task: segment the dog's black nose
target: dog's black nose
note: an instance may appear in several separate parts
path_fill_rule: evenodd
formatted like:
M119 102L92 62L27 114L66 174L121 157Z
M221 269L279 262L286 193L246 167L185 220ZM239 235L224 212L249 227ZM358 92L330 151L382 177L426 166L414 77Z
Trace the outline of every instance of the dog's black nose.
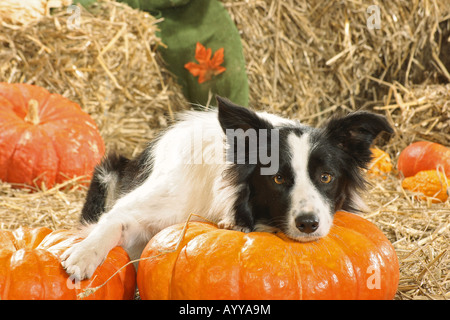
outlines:
M315 214L306 213L308 214L303 214L298 216L295 220L296 226L301 232L307 233L311 233L317 230L319 226L319 221Z

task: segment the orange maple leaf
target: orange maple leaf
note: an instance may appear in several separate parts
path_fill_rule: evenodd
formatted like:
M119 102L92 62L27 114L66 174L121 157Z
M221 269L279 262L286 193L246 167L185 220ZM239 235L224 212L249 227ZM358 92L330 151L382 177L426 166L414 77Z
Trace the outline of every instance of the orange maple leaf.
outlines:
M216 51L211 59L212 52L211 48L206 49L203 45L197 42L196 46L195 59L200 63L188 62L184 66L194 77L198 76L198 83L202 83L211 79L213 75L217 75L225 71L227 68L220 66L224 61L224 48L221 48Z

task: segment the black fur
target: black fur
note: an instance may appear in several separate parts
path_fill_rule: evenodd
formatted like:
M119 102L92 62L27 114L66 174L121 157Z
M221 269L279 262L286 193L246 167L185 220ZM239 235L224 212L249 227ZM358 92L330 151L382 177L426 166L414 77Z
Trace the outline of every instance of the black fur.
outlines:
M103 183L100 178L103 173L107 172L116 176L117 180L116 186L119 190L115 190L116 194L110 196L116 199L122 195L128 193L141 184L149 177L152 167L151 151L155 141L152 141L144 151L135 158L131 160L123 156L112 153L107 156L100 164L96 166L82 211L80 219L81 223L90 223L97 222L101 215L105 212L106 206L106 200L108 196L108 186Z
M350 114L344 117L336 118L330 120L323 129L323 137L327 139L333 144L337 146L348 155L357 166L361 168L365 168L371 160L371 156L370 147L376 137L383 131L392 134L393 130L387 121L383 116L363 111L359 111Z
M114 173L119 177L123 174L124 170L130 160L120 155L110 154L100 164L95 167L91 182L82 211L80 219L82 223L91 223L96 222L105 210L108 188L100 179L101 173L106 171Z
M272 125L263 119L257 116L257 114L251 110L237 105L233 103L227 99L217 96L218 108L218 118L223 131L226 133L226 129L242 129L245 131L249 129L253 129L257 130L262 129L271 129L274 127Z
M365 177L361 169L366 169L372 158L372 154L370 148L375 138L382 132L387 132L389 135L393 133L393 129L384 117L379 115L363 111L355 112L343 117L335 117L323 126L316 136L316 150L311 153L320 161L311 161L310 165L324 161L328 161L330 166L334 170L333 174L337 177L339 182L336 186L335 195L335 210L345 210L357 213L358 209L353 202L352 194L364 191L367 184Z
M262 224L283 230L283 226L286 222L285 216L290 208L289 194L294 184L293 178L294 174L291 167L289 156L280 156L280 160L278 173L286 179L285 183L278 185L273 182L274 175L263 175L259 174L259 170L254 171L248 182L249 187L251 191L249 199L250 206L253 208L252 214L256 223ZM289 134L294 133L301 137L303 132L298 128L280 128L279 133L280 142L279 149L280 155L289 155L289 150L286 139Z
M279 129L279 157L280 161L278 173L285 177L285 183L278 185L273 183L273 176L266 176L259 174L260 163L254 164L248 163L248 153L245 164L233 164L225 175L234 185L238 186L239 196L235 203L236 223L251 230L259 223L278 228L283 230L283 226L286 222L286 214L289 210L289 195L294 183L293 178L294 174L291 169L289 155L290 150L286 142L288 135L293 132L300 137L306 129L310 134L310 144L314 147L309 151L308 170L311 180L315 186L328 200L335 211L340 210L359 211L354 202L354 194L364 189L366 184L362 169L366 168L372 158L370 148L375 138L383 131L393 133L392 129L384 117L366 112L356 112L344 117L338 117L331 119L323 128L316 128L284 127ZM219 108L219 121L224 132L228 129L273 129L272 125L259 117L256 113L233 104L227 100L218 98ZM320 177L325 172L333 175L333 183L325 184L320 182ZM246 153L250 152L247 147Z
M356 112L347 116L334 118L321 128L314 128L303 126L290 126L278 128L279 168L277 174L284 176L285 182L279 185L274 182L274 175L262 175L259 170L264 166L260 160L258 150L251 150L249 146L249 137L244 135L246 143L244 163L239 164L237 154L237 137L235 136L234 149L230 151L234 164L222 174L232 185L236 186L237 198L234 203L235 221L238 226L252 230L258 223L283 230L291 204L290 193L295 183L287 137L293 133L300 137L307 131L309 135L311 150L305 150L305 156L308 156L308 173L313 184L335 210L355 211L354 193L365 188L366 183L362 171L371 160L370 145L381 131L392 133L392 129L384 117L366 112ZM131 160L121 156L111 154L95 169L93 177L82 212L81 221L87 223L96 222L106 209L108 196L115 199L133 190L148 178L152 169L152 148L156 141L153 141L139 156ZM259 129L267 130L268 151L271 155L272 149L270 136L273 125L250 110L236 105L225 99L218 97L218 119L224 134L229 129L235 130L240 129L245 133L251 128L259 140ZM110 191L100 177L106 172L115 175L117 184L113 195L108 194ZM321 176L325 171L333 176L333 183L325 184L320 182ZM256 152L258 161L254 163L250 161L251 152Z
M237 186L239 190L238 197L234 204L235 216L236 224L242 227L252 230L254 226L254 215L252 214L255 210L252 205L251 201L253 189L249 181L256 171L258 164L250 162L250 145L248 136L245 136L245 154L244 152L245 159L239 159L237 152L237 137L234 137L234 141L227 142L234 145L234 149L228 151L232 155L228 159L235 163L239 163L233 166L225 173L225 177L233 184ZM224 133L229 129L235 130L242 129L244 134L250 129L254 129L258 140L259 134L258 130L263 129L268 130L269 134L273 126L256 115L256 113L250 110L234 104L228 100L217 96L218 108L218 119ZM270 141L270 134L267 139ZM244 164L239 161L243 160Z

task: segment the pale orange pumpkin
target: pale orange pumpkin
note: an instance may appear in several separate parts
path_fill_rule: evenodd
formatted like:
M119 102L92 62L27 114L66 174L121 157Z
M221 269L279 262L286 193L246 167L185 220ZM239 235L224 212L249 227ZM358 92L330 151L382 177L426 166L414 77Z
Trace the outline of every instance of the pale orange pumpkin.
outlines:
M199 222L190 222L183 236L184 224L174 225L163 230L150 240L143 253L139 264L137 281L141 299L392 299L396 292L399 279L399 265L395 251L390 242L374 224L356 215L345 212L336 212L334 224L328 236L314 242L302 243L289 239L282 233L273 234L262 232L245 233L221 229L211 224ZM175 249L180 240L179 248Z
M426 197L420 197L420 199L425 200L427 196L432 199L430 200L435 203L444 202L448 199L450 191L449 178L445 176L442 172L435 170L425 170L419 172L413 176L405 178L402 182L402 187L413 192L421 193Z
M111 300L122 299L133 299L135 288L135 280L136 274L132 263L123 268L130 260L124 249L120 247L113 248L103 263L97 269L91 278L77 283L74 279L69 278L57 257L69 247L81 240L74 231L64 230L53 231L47 228L31 228L23 227L14 231L0 230L0 300L17 300L30 299L51 300L62 299L66 300L75 299L85 296L85 299ZM89 289L93 289L104 284L89 296Z
M78 176L90 176L96 164L100 162L105 150L104 142L93 119L81 109L79 105L57 94L52 94L45 89L40 87L26 84L16 84L0 83L0 180L11 183L50 188L56 184Z
M372 153L373 160L371 162L368 167L368 174L371 175L380 176L384 178L392 171L393 165L392 167L392 162L390 156L384 151L376 147L374 147L370 149Z

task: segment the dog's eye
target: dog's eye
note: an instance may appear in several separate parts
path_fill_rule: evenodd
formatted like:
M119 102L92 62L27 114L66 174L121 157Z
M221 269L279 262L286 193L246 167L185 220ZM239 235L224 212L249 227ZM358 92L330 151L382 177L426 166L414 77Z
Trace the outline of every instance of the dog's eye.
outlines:
M285 181L284 177L280 175L277 175L273 177L274 182L280 185L281 183L282 185Z
M325 184L327 184L331 182L333 178L332 175L331 175L327 173L322 173L320 177L320 181Z

